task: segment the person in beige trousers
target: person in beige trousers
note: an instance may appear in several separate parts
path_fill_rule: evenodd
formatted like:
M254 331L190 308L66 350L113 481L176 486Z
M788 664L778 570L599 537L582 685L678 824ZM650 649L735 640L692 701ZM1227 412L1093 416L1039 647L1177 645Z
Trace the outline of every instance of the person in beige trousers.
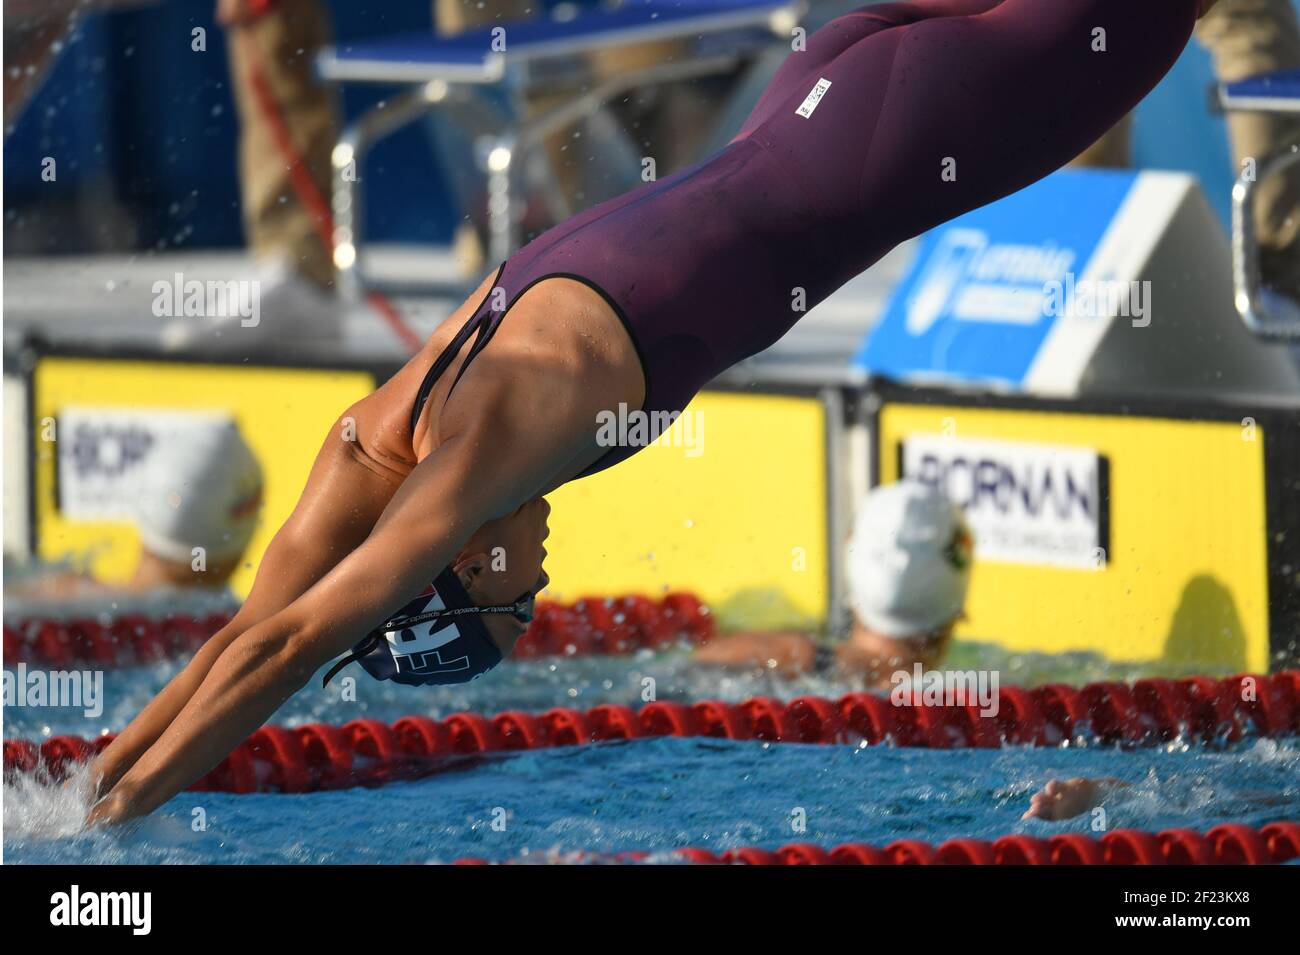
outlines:
M259 68L294 137L294 144L323 197L331 196L330 155L339 133L339 107L330 87L317 81L312 64L317 51L330 42L331 30L327 11L318 0L276 0L259 16L261 5L247 0L218 0L217 20L228 32L241 31L246 35L238 40L232 35L227 45L230 73L240 126L238 157L243 219L250 246L257 261L290 264L299 277L325 290L333 288L334 271L330 253L322 243L311 215L298 200L291 186L288 167L252 88L252 69Z
M262 269L286 274L323 293L333 290L333 264L310 211L298 201L272 131L252 92L252 68L259 67L292 132L295 146L323 197L330 196L330 152L339 135L338 106L332 91L315 79L311 58L330 37L329 16L319 0L217 0L217 18L224 28L246 34L228 44L232 82L240 120L239 162L244 223L253 254ZM1230 82L1261 73L1300 67L1300 29L1291 0L1222 0L1198 22L1196 37L1212 53L1217 79ZM1260 184L1257 201L1262 268L1267 284L1300 299L1300 167ZM1260 165L1285 149L1300 148L1300 118L1235 112L1226 118L1237 168L1251 158ZM690 97L688 88L672 89L637 134L638 145L659 156L661 174L690 159L691 132L704 124L679 121ZM451 35L464 30L524 18L540 8L531 0L498 0L480 5L466 0L433 0L433 17L439 33ZM667 41L614 48L594 55L592 67L597 79L660 62L682 54L679 42ZM1132 117L1128 117L1075 161L1080 166L1121 167L1129 165ZM581 171L561 132L546 141L547 154L562 191L581 207ZM532 111L545 110L552 101L543 95L530 101Z
M323 291L332 290L334 270L330 255L318 235L318 225L293 191L288 169L251 84L254 69L259 69L291 130L295 146L323 197L330 196L330 153L340 131L336 97L313 74L312 60L317 50L329 42L331 31L327 9L317 0L217 0L217 21L232 34L228 45L232 83L240 123L239 164L244 227L255 259L263 269L291 269L295 277ZM466 0L432 0L433 18L438 32L448 36L468 29L527 18L542 8L532 0L498 0L480 5ZM684 53L684 45L675 40L617 47L592 54L591 68L596 80L665 62ZM546 141L546 151L561 190L578 210L582 207L582 167L566 147L568 133L558 133ZM638 146L658 145L661 173L690 161L691 145L704 126L687 118L673 135L652 135L654 145L640 135ZM683 102L682 89L666 93L668 120L681 120L683 111L699 114ZM530 101L530 112L537 113L555 105L555 97L537 96Z
M162 347L173 351L246 354L264 348L330 348L343 341L345 306L334 293L334 264L326 223L332 186L331 151L338 138L339 111L334 92L316 78L313 61L318 50L330 41L329 15L319 0L217 0L216 20L226 31L230 74L239 125L238 158L242 218L254 265L254 281L240 284L239 308L218 314L173 318L159 330ZM300 198L292 182L297 164L306 169L320 203L314 209ZM283 131L290 141L294 158L291 162L279 138ZM246 319L256 312L255 323Z
M1292 0L1221 0L1197 24L1195 37L1211 53L1216 80L1229 83L1261 74L1300 67L1300 30ZM1261 273L1266 284L1300 302L1300 167L1294 167L1259 183L1255 201L1257 232L1261 247ZM1235 166L1238 176L1250 161L1260 170L1270 158L1300 147L1300 116L1231 111L1226 119ZM1131 114L1075 161L1076 167L1121 168L1130 165Z

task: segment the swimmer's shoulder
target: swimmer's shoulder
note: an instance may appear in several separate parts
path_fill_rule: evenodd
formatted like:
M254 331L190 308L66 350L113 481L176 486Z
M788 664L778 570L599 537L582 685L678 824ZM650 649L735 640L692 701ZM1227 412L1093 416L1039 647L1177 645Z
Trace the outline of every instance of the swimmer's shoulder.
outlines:
M486 429L485 436L502 435L512 426L532 429L559 421L595 416L593 401L602 409L616 407L620 401L637 408L644 398L644 376L637 353L620 320L600 295L580 282L557 277L539 281L512 300L497 304L507 308L489 339L460 375L475 340L473 335L429 393L411 439L417 457L424 457L451 435ZM436 330L420 354L403 372L402 401L414 402L427 372L479 305L497 291L490 276L466 303ZM572 450L589 465L587 448Z

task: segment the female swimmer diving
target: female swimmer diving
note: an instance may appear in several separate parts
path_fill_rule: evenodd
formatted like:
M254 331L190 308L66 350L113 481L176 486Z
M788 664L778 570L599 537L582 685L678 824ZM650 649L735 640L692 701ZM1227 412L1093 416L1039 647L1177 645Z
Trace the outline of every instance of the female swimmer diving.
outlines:
M697 165L593 208L542 235L502 264L393 379L344 412L318 454L298 506L271 542L244 606L98 758L92 822L119 822L151 811L210 770L326 663L348 650L375 676L416 684L461 682L479 675L510 653L528 619L531 595L545 583L546 492L615 464L639 448L601 446L597 425L600 414L625 406L652 414L679 411L714 375L777 341L810 308L902 241L1041 179L1091 144L1150 91L1177 59L1208 0L914 0L868 6L829 22L786 60L739 133L723 150ZM410 600L433 580L436 592Z

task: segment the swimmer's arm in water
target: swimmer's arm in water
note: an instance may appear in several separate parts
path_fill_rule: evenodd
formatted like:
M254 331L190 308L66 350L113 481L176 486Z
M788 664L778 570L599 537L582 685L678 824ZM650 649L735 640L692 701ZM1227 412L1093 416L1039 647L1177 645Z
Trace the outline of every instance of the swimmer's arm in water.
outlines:
M1022 819L1037 818L1054 821L1072 818L1099 806L1109 797L1122 790L1132 788L1132 784L1115 778L1085 778L1077 777L1067 780L1051 780L1038 792L1032 796L1030 808L1023 814ZM1230 793L1233 798L1246 799L1259 806L1269 807L1290 805L1290 796L1276 791L1247 790Z
M695 662L737 668L774 670L786 676L798 675L813 668L815 657L815 645L807 636L796 632L751 632L721 636L698 648L694 654Z
M541 400L524 387L457 428L410 473L364 542L285 609L245 631L222 653L175 719L91 813L89 822L119 822L147 813L201 777L270 716L324 664L344 652L431 581L479 526L514 510L537 495L551 477L589 442L602 401L601 390L570 388Z
M73 571L56 571L7 585L5 589L5 597L9 599L64 600L106 596L120 593L121 589L102 584L89 575Z
M98 795L104 796L158 738L188 702L223 652L242 634L287 607L365 540L414 463L391 460L370 437L382 427L384 416L377 412L388 398L385 389L395 390L403 384L395 378L376 392L345 410L322 443L297 506L272 540L262 558L250 593L232 620L209 639L180 673L148 704L97 758L94 773Z
M1098 806L1111 794L1122 788L1127 788L1130 784L1115 778L1101 778L1095 779L1078 777L1067 780L1051 780L1038 792L1032 796L1029 809L1022 815L1021 819L1040 818L1051 821L1059 821L1077 816Z
M750 632L729 635L715 639L695 651L694 658L697 663L740 669L774 671L788 678L817 670L817 643L808 635L795 632ZM894 686L893 675L898 670L909 671L919 656L886 657L849 644L841 644L835 647L833 671L838 676L859 681L868 689L886 690Z
M232 621L211 637L192 660L97 758L93 776L98 780L98 796L105 795L179 714L223 652L246 631L289 606L366 539L399 486L417 464L415 454L410 454L411 436L406 431L410 397L418 388L426 368L436 360L440 344L431 337L419 354L377 390L344 410L326 435L295 509L273 538L260 563L251 591ZM458 325L471 314L472 303L468 301L448 320Z

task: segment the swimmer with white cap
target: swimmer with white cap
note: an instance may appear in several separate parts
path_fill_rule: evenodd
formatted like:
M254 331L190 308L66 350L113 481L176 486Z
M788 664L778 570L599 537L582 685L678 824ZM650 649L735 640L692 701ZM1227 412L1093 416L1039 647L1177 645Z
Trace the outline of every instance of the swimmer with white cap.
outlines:
M131 576L122 584L107 584L85 575L66 571L42 575L8 588L9 595L36 599L110 595L124 591L136 593L165 588L222 588L236 570L256 528L262 505L263 473L259 463L232 420L215 418L169 431L164 440L155 441L141 465L135 500L129 505L130 519L141 540L141 553Z
M1032 184L1069 161L1132 109L1176 62L1191 34L1201 0L1070 0L911 0L872 4L823 25L786 59L735 138L710 158L585 211L513 252L433 334L411 361L374 393L346 410L325 440L298 506L267 549L250 595L237 615L98 757L92 822L119 822L148 813L202 777L332 660L345 653L374 677L437 685L476 679L513 651L544 578L547 492L620 463L660 437L652 427L612 441L603 422L630 408L650 422L672 421L719 374L768 348L815 306L905 240ZM917 585L872 608L881 615L845 657L885 658L871 638L928 658L941 651L958 611L959 593ZM939 529L925 540L905 540L887 574L912 587L911 553L960 553L960 539ZM1113 37L1104 58L1080 40L1080 23ZM930 171L956 148L966 171L948 181ZM792 288L805 307L791 309Z
M787 675L811 672L862 680L869 686L888 686L893 672L910 669L918 662L927 669L937 666L945 655L956 624L963 616L972 563L972 538L961 511L934 487L911 479L874 488L861 500L848 548L849 601L854 621L848 638L834 646L822 645L801 633L745 633L722 637L697 650L696 659L701 663L777 671Z

